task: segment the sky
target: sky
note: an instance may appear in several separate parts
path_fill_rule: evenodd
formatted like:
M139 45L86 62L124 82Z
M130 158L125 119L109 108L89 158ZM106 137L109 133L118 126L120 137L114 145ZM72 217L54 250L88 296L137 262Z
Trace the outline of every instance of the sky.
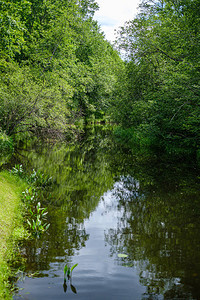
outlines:
M102 31L105 33L106 39L112 42L115 38L114 33L114 29L118 29L119 26L123 26L126 20L127 21L133 19L136 14L138 5L140 1L141 0L96 0L100 7L99 11L96 12L94 16L94 20L95 18L101 26Z

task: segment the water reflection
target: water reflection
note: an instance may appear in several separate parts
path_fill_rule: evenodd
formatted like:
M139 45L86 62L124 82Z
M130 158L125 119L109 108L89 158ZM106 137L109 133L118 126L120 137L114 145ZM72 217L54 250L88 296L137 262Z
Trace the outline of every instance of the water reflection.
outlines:
M114 181L112 171L110 167L108 159L104 152L107 147L110 140L111 132L107 127L104 131L97 127L94 133L94 128L87 130L83 135L80 143L74 144L43 145L37 144L29 146L28 144L22 149L18 153L15 159L18 163L22 164L27 171L34 169L38 170L51 177L53 183L49 191L43 194L43 199L41 199L43 205L48 206L48 223L51 224L48 232L39 239L27 242L23 250L23 255L26 259L26 273L32 273L38 270L39 276L43 276L44 270L47 275L49 270L52 273L47 276L55 276L57 268L63 269L63 263L71 263L73 256L78 254L79 250L85 247L86 242L89 238L89 234L85 230L84 222L97 207L103 193L112 188ZM52 270L52 263L55 265Z
M64 280L63 287L65 294L67 291L68 286L69 285L71 289L72 292L76 294L77 294L77 290L74 285L73 286L71 281L72 281L70 278L70 282L65 281L67 280ZM67 282L68 284L67 286Z
M89 217L90 212L97 206L100 196L112 186L113 182L113 177L111 169L109 165L109 161L106 155L106 150L113 145L108 145L110 138L111 132L108 130L103 131L97 127L94 133L94 128L86 131L83 135L80 143L66 145L65 143L52 146L50 145L39 145L31 146L31 150L26 149L21 151L17 159L20 157L20 162L28 169L35 168L52 177L54 183L51 194L47 195L49 204L50 200L53 204L53 205L65 207L73 217L84 220L84 219Z
M78 271L79 281L75 280L79 290L86 292L78 292L79 299L89 299L88 293L92 285L91 293L95 294L94 299L121 299L199 299L200 290L200 186L198 170L193 166L181 163L175 164L168 162L162 163L158 161L144 161L131 151L116 144L109 129L97 127L87 131L82 135L82 139L79 143L70 145L62 144L51 146L38 144L22 149L16 161L22 163L27 170L35 168L52 177L53 186L44 196L43 203L48 207L50 228L44 236L25 245L22 253L27 260L26 269L27 273L39 272L38 278L42 277L54 279L61 277L63 273L63 268L66 263L70 265L83 257ZM76 289L73 284L69 290L70 282L61 282L59 289L68 296L70 291L75 293ZM141 292L136 279L132 282L132 273L137 272L141 287L146 287L146 293ZM101 205L108 195L109 199L105 207ZM128 257L117 257L119 253L126 254ZM95 281L94 286L90 282L92 277ZM119 212L117 221L116 210ZM113 270L106 273L109 268Z
M125 253L128 255L127 259L118 260L119 264L131 266L132 263L139 271L140 280L141 284L147 287L144 299L155 299L159 295L163 295L165 299L199 299L200 293L200 207L199 179L190 169L178 166L167 166L161 165L153 166L148 169L144 166L136 164L131 170L129 168L129 175L121 177L119 182L113 191L113 195L119 202L118 209L123 212L122 216L118 221L118 227L114 231L112 228L106 232L105 238L111 247L111 253Z

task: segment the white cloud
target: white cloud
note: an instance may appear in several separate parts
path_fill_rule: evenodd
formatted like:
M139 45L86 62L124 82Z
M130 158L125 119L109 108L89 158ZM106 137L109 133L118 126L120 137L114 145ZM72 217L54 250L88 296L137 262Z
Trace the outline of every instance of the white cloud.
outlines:
M108 40L113 41L114 39L114 29L118 29L119 26L123 26L124 23L129 20L133 19L136 14L138 5L140 1L141 0L96 0L100 7L99 11L96 12L94 18L98 21Z

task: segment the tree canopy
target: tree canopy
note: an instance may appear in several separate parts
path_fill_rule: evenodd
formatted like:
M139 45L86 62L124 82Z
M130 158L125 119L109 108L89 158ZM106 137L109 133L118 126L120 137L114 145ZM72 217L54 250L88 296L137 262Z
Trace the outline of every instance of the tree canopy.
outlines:
M96 114L104 115L109 100L112 96L116 79L115 70L117 65L122 64L118 54L106 40L97 22L93 20L93 14L99 8L94 0L83 0L79 1L71 0L51 0L45 1L29 0L21 1L0 1L0 30L2 39L0 45L0 52L1 56L0 63L0 128L10 136L19 132L29 131L33 133L44 131L52 134L66 129L66 124L73 123L81 117L89 117Z
M199 67L200 55L200 29L199 25L200 19L200 4L199 0L186 1L167 0L149 1L141 1L139 14L132 20L126 23L118 32L117 47L121 50L126 61L126 83L125 87L127 91L125 101L118 101L118 105L123 108L117 118L120 118L120 123L125 127L133 127L140 139L146 139L147 144L155 145L161 149L169 150L173 152L181 152L183 148L189 152L198 149L200 142L199 120L200 110L199 101L200 91L199 87L200 71Z
M48 0L44 1L32 0L17 0L13 1L0 1L0 32L1 36L0 53L0 129L9 135L28 131L33 134L58 135L66 130L68 124L74 124L81 119L110 117L124 128L132 129L131 138L138 143L153 148L179 154L183 152L190 154L198 152L200 141L200 122L199 87L200 69L199 65L200 57L200 29L199 25L200 17L200 0L141 0L139 12L133 20L127 22L119 29L116 44L116 49L107 41L98 23L92 18L99 5L93 0ZM122 53L120 58L118 51Z

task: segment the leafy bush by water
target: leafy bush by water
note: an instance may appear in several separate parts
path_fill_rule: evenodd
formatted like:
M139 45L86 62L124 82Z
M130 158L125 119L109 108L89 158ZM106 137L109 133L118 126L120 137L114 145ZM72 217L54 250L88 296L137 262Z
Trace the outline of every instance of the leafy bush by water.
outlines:
M4 154L8 152L9 152L9 153L13 151L13 142L12 138L8 136L3 132L0 129L0 154Z
M51 182L52 178L47 175L45 175L39 170L37 171L33 169L32 173L31 174L28 179L31 184L33 184L38 187L45 187L51 184Z
M47 176L45 177L40 171L36 172L34 169L31 175L27 175L24 171L22 165L15 165L11 171L12 174L22 178L27 181L30 186L22 193L22 198L24 206L24 217L28 225L32 235L38 237L49 228L50 224L46 223L46 217L48 213L46 208L42 208L39 200L40 194L42 188L49 184L51 179Z
M30 227L30 228L34 233L37 236L44 232L49 228L50 224L44 223L44 221L48 212L47 211L46 212L47 208L41 208L41 203L39 202L38 201L37 205L29 210L30 211L31 219L27 219L27 222Z
M20 177L21 178L25 179L29 184L34 186L37 189L43 188L50 185L51 183L52 178L47 175L44 175L40 170L36 171L37 170L33 169L31 174L30 175L25 172L22 165L17 164L16 166L12 168L11 173Z
M21 178L24 178L24 171L22 167L22 165L15 165L11 171L12 174L17 176Z

